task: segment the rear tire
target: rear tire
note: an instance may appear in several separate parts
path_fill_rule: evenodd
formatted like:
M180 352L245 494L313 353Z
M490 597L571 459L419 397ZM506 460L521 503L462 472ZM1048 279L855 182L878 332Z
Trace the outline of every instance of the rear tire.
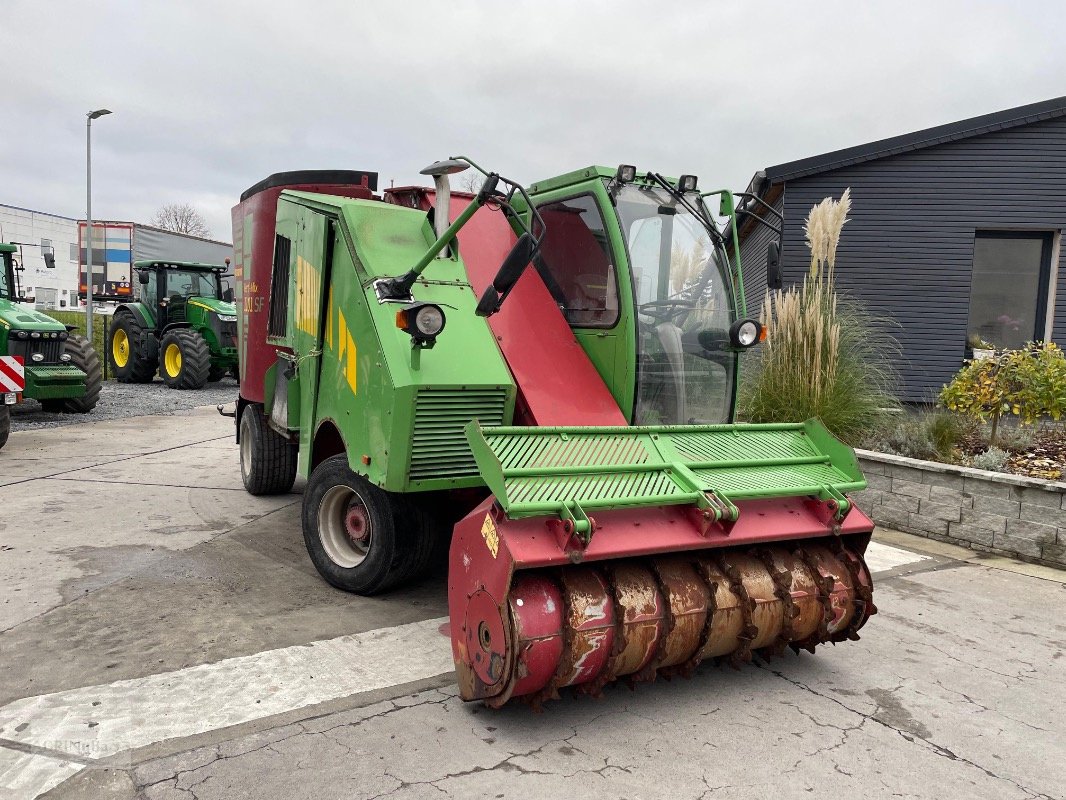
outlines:
M297 448L287 439L280 435L266 424L261 407L257 404L249 404L243 411L240 422L240 455L242 479L246 490L253 495L283 494L290 491L295 480L297 465Z
M345 453L327 458L316 467L309 479L302 506L302 525L305 542L311 560L324 579L336 588L362 595L376 594L410 581L426 570L435 551L435 541L418 522L418 513L407 498L384 491L350 469Z
M152 381L157 365L154 360L146 357L148 331L129 310L116 312L112 321L109 338L106 349L109 362L116 380L123 383L148 383Z
M97 405L102 385L102 368L98 354L84 337L76 335L70 335L65 343L64 350L71 355L70 363L86 373L85 392L82 397L66 399L62 404L62 410L71 413L88 413Z
M0 406L0 449L2 449L8 440L10 432L10 408L5 404Z
M202 335L196 331L183 327L165 334L160 344L159 365L159 373L164 382L169 388L181 390L199 390L207 383L210 369L210 350Z

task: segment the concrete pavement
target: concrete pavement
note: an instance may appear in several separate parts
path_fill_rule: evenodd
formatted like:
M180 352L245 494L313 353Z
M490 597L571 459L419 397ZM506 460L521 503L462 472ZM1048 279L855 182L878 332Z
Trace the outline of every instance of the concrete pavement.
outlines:
M356 598L336 592L318 578L304 551L298 520L299 497L251 498L241 489L231 421L208 409L184 416L141 418L14 434L0 461L0 708L0 797L106 798L555 797L806 797L826 791L842 797L1065 797L1066 626L1059 620L1065 576L886 532L870 554L879 614L865 627L862 640L735 671L704 665L692 679L608 690L602 700L568 696L538 715L521 706L494 712L458 701L451 681L447 638L439 630L447 607L442 576L384 598Z

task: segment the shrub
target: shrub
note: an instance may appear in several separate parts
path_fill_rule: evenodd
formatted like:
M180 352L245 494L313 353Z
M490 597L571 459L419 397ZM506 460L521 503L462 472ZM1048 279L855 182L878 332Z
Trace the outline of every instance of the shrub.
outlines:
M863 441L863 446L875 450L918 459L951 462L956 459L956 448L962 436L966 433L964 421L956 415L942 412L937 412L894 419L883 425Z
M1054 344L1029 343L1024 349L1001 351L994 358L968 362L941 392L939 402L947 408L991 423L990 444L996 445L999 420L1004 413L1017 416L1023 424L1028 425L1047 415L1058 421L1066 412L1066 355Z
M972 464L975 468L993 471L997 471L1002 470L1009 457L1009 452L993 446L986 451L976 455L972 459Z
M811 253L811 267L801 286L766 293L762 311L762 320L769 334L743 387L740 406L746 419L756 422L785 422L817 417L836 435L848 443L856 443L882 419L885 410L899 407L890 389L894 380L884 352L897 349L894 340L878 332L875 323L858 304L838 297L834 282L836 248L851 203L848 189L838 202L828 198L813 208L804 226Z

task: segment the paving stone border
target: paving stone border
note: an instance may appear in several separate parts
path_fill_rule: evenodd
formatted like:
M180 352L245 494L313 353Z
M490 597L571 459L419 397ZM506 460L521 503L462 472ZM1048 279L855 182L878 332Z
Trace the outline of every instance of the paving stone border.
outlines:
M933 539L962 545L978 551L998 553L1066 569L1066 483L926 461L864 450L855 450L868 484L867 490L852 494L852 500L878 524Z

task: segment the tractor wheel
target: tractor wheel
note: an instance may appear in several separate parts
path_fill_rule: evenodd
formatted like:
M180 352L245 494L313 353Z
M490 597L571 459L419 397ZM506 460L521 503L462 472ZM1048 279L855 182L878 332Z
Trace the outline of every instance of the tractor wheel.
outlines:
M210 352L207 344L201 334L191 329L184 328L171 331L164 336L160 344L159 373L164 382L169 388L183 390L195 390L203 388L208 379L210 368Z
M410 580L427 566L433 549L420 528L411 524L406 498L386 492L350 470L345 453L327 458L316 467L309 479L302 506L302 527L306 546L313 564L325 580L339 589L363 595L380 593Z
M208 378L208 382L212 383L220 381L228 372L227 368L221 368L212 365L209 369Z
M290 491L295 479L297 464L297 448L289 441L267 425L260 406L252 403L243 410L240 422L240 457L242 478L246 489L252 495L282 494Z
M138 319L128 311L120 311L114 315L111 326L107 354L113 373L118 381L124 383L150 383L156 371L156 363L143 355L146 351L145 342L148 333Z
M70 354L71 358L70 363L86 373L85 393L82 397L66 399L62 404L62 410L71 413L88 413L97 405L102 385L102 368L98 354L84 337L76 335L70 335L66 341L64 347L65 352Z
M0 406L0 448L3 448L9 438L10 430L10 408L5 404Z
M451 526L437 514L427 508L421 498L413 496L392 495L397 521L409 535L405 559L406 571L397 583L419 580L437 569L446 569L451 535Z

